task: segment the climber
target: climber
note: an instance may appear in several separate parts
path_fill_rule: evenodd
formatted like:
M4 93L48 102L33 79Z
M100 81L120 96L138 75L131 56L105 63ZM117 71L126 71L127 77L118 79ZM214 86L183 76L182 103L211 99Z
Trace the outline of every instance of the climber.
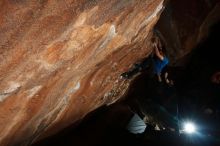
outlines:
M157 75L157 79L160 83L163 79L165 81L165 83L172 86L173 85L173 81L168 79L168 72L163 72L164 68L166 67L169 62L169 61L164 52L164 49L161 48L163 48L160 40L158 36L155 33L155 37L152 38L152 42L153 44L154 50L151 56L151 57L144 58L144 59L134 64L129 71L125 72L121 74L121 77L125 79L128 79L137 74L140 72L142 72L145 70L149 70L147 71L151 73L150 74L149 76L153 77L151 76L155 74ZM164 78L162 79L162 74Z
M154 49L153 64L153 73L156 74L158 82L162 82L162 74L163 74L165 82L169 85L173 85L173 81L168 79L168 73L167 71L163 72L164 68L166 67L169 62L169 61L165 54L164 50L158 37L152 39Z

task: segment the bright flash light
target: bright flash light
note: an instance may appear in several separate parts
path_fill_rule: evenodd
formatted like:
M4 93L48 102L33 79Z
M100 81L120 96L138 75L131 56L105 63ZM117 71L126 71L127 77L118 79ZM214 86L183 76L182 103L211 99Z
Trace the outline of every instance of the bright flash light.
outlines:
M196 130L196 128L194 124L190 122L188 122L184 124L184 132L189 133L190 134L195 132Z

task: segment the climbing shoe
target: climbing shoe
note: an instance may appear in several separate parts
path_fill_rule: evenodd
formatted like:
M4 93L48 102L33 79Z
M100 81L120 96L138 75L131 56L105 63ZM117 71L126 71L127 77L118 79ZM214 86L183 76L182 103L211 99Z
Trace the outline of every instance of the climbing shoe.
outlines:
M129 79L131 76L130 72L126 72L121 74L121 78L125 79Z

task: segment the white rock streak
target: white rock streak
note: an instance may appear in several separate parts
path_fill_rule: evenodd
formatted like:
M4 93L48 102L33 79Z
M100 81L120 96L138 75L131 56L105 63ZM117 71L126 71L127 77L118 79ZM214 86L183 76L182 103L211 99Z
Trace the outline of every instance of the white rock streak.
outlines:
M14 92L18 90L21 86L20 83L18 83L13 81L9 83L9 87L3 91L0 91L0 102L4 101L4 100Z

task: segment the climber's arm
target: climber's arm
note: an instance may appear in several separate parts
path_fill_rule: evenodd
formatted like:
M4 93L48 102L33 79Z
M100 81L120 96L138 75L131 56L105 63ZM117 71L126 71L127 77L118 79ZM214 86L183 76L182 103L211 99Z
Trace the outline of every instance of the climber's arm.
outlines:
M157 57L161 60L165 59L164 58L164 57L159 51L157 45L153 45L155 46L155 53Z

